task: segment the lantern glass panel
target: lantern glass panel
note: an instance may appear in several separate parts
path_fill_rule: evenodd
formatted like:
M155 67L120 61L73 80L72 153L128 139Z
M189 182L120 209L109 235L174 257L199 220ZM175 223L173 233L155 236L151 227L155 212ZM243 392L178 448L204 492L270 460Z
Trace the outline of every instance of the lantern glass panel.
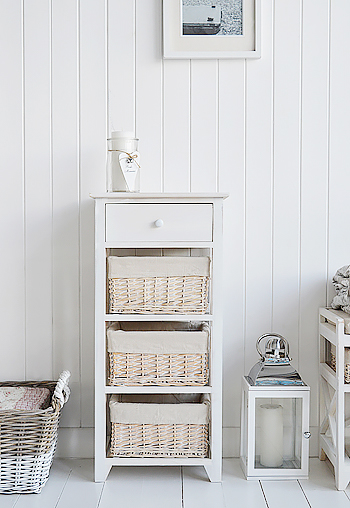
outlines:
M301 469L302 409L302 398L256 398L255 415L256 415L255 436L255 468Z
M248 403L248 392L244 391L242 393L242 402L241 425L241 459L246 466L248 462L248 452L247 448L248 440L248 415L247 411Z

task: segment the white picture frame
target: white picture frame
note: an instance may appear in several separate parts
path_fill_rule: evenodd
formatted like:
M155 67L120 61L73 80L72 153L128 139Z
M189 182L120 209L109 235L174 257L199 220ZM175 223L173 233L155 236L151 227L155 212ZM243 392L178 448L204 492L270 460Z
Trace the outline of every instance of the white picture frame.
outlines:
M185 28L184 14L186 11L184 5L186 1L191 5L191 0L163 0L163 57L166 59L219 59L224 58L228 59L233 58L260 58L260 0L242 0L241 17L241 34L238 35L204 34L193 33L189 34L184 34ZM213 1L209 3L220 8L220 4L226 3L222 0ZM204 0L200 8L207 9L208 2ZM198 6L198 1L193 3Z

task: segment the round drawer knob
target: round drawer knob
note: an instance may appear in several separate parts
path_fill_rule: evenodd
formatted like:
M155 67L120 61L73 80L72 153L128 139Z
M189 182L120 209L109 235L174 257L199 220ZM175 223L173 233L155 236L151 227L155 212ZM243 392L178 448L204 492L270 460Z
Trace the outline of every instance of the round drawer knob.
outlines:
M154 223L155 227L159 228L163 226L164 224L163 220L161 219L157 219Z

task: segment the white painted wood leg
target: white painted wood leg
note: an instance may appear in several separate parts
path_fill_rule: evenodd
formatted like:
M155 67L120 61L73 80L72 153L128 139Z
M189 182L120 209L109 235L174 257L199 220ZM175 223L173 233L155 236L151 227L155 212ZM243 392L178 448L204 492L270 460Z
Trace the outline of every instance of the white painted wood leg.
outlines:
M97 483L106 481L107 478L111 469L111 466L103 461L99 462L97 458L95 458L95 472L94 481Z
M347 487L350 481L348 472L347 472L336 470L335 473L335 482L337 490L344 491Z
M220 460L204 466L210 482L215 483L221 482L222 480L222 463L221 458Z

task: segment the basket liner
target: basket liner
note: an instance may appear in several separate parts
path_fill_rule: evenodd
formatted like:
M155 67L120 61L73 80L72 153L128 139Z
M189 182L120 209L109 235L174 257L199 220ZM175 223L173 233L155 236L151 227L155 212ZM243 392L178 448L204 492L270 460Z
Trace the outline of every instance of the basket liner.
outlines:
M109 404L110 408L110 419L112 423L131 424L198 424L196 425L208 424L209 420L209 410L210 404L208 395L178 394L154 394L156 395L144 394L127 395L113 395L110 400Z
M209 329L206 324L201 324L188 329L179 323L119 323L115 323L107 329L108 352L163 354L195 354L208 352Z
M154 257L138 257L132 256L128 257L108 256L108 278L135 278L164 277L199 276L209 277L210 269L210 257L172 257L168 256Z

